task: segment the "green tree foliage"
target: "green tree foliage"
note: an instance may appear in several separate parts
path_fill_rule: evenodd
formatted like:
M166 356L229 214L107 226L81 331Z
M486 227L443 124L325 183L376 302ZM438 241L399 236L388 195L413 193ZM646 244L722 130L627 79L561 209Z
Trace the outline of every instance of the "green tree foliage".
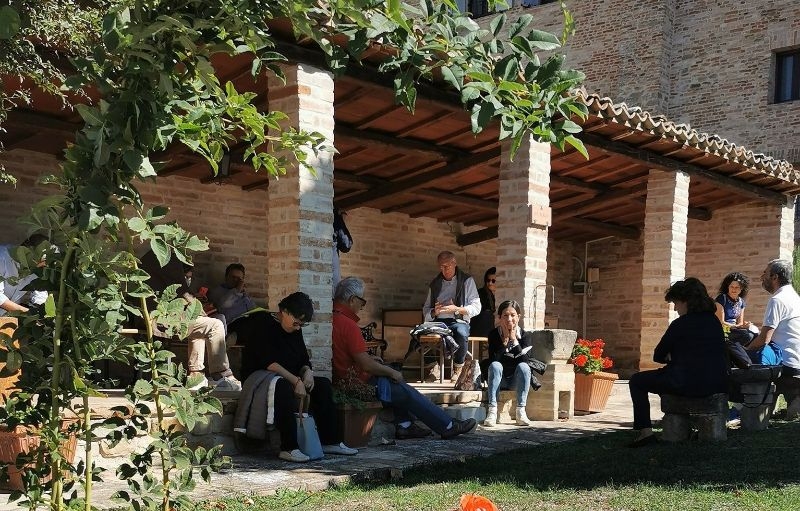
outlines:
M91 509L93 482L102 478L87 449L85 462L72 467L57 452L64 435L59 419L68 407L80 416L87 447L97 439L89 421L88 397L97 393L96 360L120 360L148 375L125 391L134 406L109 421L109 440L116 442L148 430L154 441L145 451L136 453L115 474L128 482L128 490L116 496L124 505L137 509L192 508L184 494L195 486L194 475L207 479L224 462L217 449L188 449L180 429L191 428L201 415L220 412L219 402L207 393L185 390L186 376L152 332L154 320L179 336L199 310L170 291L156 297L133 251L138 245L149 245L163 265L173 256L188 263L193 252L207 249L207 242L166 221L168 207L145 204L135 183L156 178L159 166L150 155L179 143L207 159L213 168L232 144L245 146L244 159L274 176L318 153L332 150L322 135L285 126L286 116L280 111L263 112L253 104L254 96L219 80L213 63L218 56L249 56L254 77L263 70L282 76L280 64L286 61L267 22L280 18L290 20L297 38L316 40L335 74L358 62L358 57L373 44L394 49L378 70L394 77L395 99L413 111L418 83L435 83L459 93L476 133L498 122L502 139L511 139L514 150L526 134L561 147L567 143L586 153L574 135L580 129L570 118L586 116L586 108L567 93L584 78L580 72L562 69L563 57L555 53L564 40L533 28L527 15L509 25L502 14L485 30L457 11L453 0L407 2L385 0L14 0L0 8L0 130L7 111L30 100L33 87L64 99L65 108L75 107L84 122L57 173L42 180L53 187L53 194L35 207L25 221L31 230L49 234L52 243L16 252L22 274L36 274L35 288L51 292L43 310L22 317L18 333L26 349L9 348L4 356L10 370L22 367L22 390L0 414L0 420L40 426L42 441L37 470L28 475L24 499L30 509L47 502L52 509ZM119 333L133 317L145 327L145 335L130 339ZM174 409L180 428L163 420L165 410ZM78 474L83 489L74 486L70 473ZM155 428L149 429L148 417L156 416ZM52 472L52 482L42 483L42 477Z

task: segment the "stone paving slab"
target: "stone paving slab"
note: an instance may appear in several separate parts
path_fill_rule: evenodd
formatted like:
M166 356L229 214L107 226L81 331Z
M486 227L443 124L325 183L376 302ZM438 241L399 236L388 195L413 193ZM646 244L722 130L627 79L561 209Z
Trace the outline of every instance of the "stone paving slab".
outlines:
M403 471L425 464L488 455L509 450L542 444L567 441L584 436L632 428L632 409L626 380L617 380L606 410L602 413L580 416L552 422L538 421L529 429L504 423L492 428L478 427L475 432L446 441L433 436L426 439L398 441L393 445L363 448L357 456L330 456L321 460L304 464L285 463L272 455L237 455L232 458L233 467L224 473L212 475L212 484L199 483L192 495L194 501L240 495L270 495L281 489L322 490L346 481L375 479L386 480L402 477ZM114 470L125 458L102 460L107 469L104 483L95 483L93 489L95 504L100 508L114 507L109 498L114 492L124 488L124 483L114 479ZM662 417L658 396L651 396L651 412L654 419ZM21 508L7 503L4 495L0 495L0 511L16 511Z

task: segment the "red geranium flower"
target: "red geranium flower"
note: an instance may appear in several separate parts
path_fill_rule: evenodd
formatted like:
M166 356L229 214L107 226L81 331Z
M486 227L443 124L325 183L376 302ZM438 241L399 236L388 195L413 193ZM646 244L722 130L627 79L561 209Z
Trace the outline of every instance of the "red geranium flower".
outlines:
M613 366L613 362L611 358L603 355L605 343L602 339L588 340L582 339L578 339L573 348L569 362L573 364L575 371L585 374L591 374Z

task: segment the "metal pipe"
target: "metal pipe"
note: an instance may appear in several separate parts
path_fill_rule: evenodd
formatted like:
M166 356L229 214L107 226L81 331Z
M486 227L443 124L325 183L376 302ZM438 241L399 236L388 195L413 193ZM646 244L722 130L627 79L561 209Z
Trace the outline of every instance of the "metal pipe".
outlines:
M582 304L582 338L586 339L587 335L587 307L589 288L590 286L588 282L588 250L589 244L606 240L615 237L613 236L608 236L591 240L585 242L585 252L583 264L584 264L583 273L585 279L587 279L584 285L584 288Z

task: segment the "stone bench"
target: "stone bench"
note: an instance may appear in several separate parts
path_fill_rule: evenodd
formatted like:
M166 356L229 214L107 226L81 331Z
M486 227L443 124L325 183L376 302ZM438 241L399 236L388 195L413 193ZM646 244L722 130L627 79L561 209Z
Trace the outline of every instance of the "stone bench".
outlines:
M742 404L741 413L741 429L749 431L760 431L768 428L770 417L774 408L776 387L774 383L781 374L781 366L766 366L754 365L747 369L732 369L730 377L730 388L729 401Z
M699 441L725 441L727 437L726 423L728 412L728 394L719 393L710 396L698 398L661 394L661 408L665 415L662 420L663 433L661 437L664 441L677 442L689 439L692 430L697 429Z
M800 375L788 376L790 375L783 375L775 381L776 385L775 395L783 394L787 404L787 411L786 416L787 420L791 420L800 417Z

